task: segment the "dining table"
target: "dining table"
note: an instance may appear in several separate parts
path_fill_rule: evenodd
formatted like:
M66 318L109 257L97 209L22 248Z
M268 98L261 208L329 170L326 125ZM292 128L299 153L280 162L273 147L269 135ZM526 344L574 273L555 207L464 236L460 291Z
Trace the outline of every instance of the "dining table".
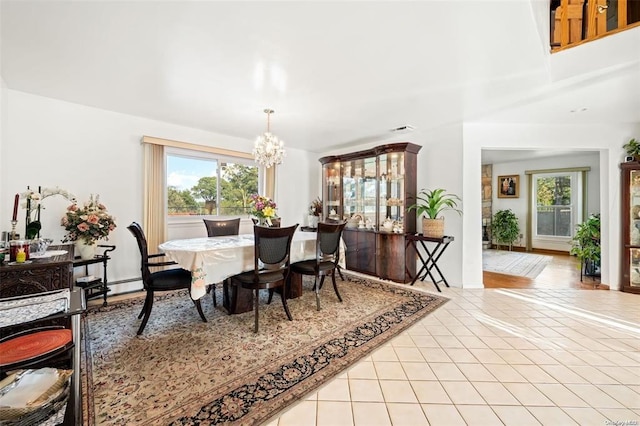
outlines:
M174 261L181 267L192 273L191 298L195 300L205 296L209 284L224 282L228 278L243 272L254 270L254 234L241 234L231 236L203 237L186 239L170 240L159 245L159 249L170 259ZM316 258L316 232L304 232L297 229L292 239L290 255L291 263Z

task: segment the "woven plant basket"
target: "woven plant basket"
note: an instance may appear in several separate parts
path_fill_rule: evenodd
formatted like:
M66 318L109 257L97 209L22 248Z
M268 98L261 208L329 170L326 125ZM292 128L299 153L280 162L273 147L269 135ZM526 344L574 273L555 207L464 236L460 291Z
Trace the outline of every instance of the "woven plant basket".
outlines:
M436 238L442 238L444 235L444 218L432 219L426 218L422 219L423 234L425 237Z

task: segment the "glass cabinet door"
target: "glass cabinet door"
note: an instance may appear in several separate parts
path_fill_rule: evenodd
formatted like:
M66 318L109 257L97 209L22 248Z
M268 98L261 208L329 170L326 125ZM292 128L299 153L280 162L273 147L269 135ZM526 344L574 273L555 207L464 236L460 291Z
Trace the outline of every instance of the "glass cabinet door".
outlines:
M630 220L629 227L628 244L639 248L629 248L630 252L629 261L630 259L629 271L630 287L640 287L640 174L640 170L630 170L629 201L629 216Z
M630 251L630 263L629 268L630 266L629 272L630 270L629 278L631 287L640 287L640 249L632 248Z
M357 218L358 222L361 220L364 227L371 228L375 226L377 178L376 157L368 157L344 162L343 169L343 177L342 181L344 208L344 219L352 219Z
M341 190L341 162L334 162L323 165L323 180L324 184L323 193L323 212L322 217L326 217L337 220L342 217L341 198L342 191Z
M404 157L404 153L400 152L396 152L388 154L382 154L379 158L380 175L379 216L378 220L381 225L391 223L393 225L402 227L404 219L404 212L405 208L404 204L405 184Z

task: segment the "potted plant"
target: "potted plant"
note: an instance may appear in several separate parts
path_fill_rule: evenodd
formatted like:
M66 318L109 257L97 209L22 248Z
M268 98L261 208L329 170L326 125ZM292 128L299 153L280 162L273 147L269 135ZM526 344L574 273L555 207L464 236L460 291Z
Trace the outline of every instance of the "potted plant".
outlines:
M600 231L601 227L600 214L591 214L587 220L576 226L576 231L571 241L571 245L570 254L578 257L584 270L585 275L590 276L596 275L597 271L600 266L601 252L600 240L601 236Z
M457 195L453 194L447 193L445 189L440 188L432 190L428 190L424 189L419 192L416 198L418 202L408 207L408 210L416 209L417 216L424 215L422 220L423 230L423 235L427 237L436 238L442 238L444 235L444 218L440 216L443 211L450 210L456 211L460 216L463 212L457 208L458 204L461 200Z
M498 248L502 245L507 245L511 251L514 241L518 240L519 230L518 218L510 209L500 210L494 214L492 222L492 234Z
M637 161L640 157L640 141L638 141L634 138L632 138L627 144L623 145L623 147L626 151L628 156L635 157L633 158Z

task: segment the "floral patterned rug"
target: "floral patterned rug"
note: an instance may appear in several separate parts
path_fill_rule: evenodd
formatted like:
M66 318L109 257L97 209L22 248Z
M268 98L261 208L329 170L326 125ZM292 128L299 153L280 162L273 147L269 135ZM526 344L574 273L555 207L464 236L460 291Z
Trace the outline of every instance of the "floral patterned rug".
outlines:
M142 336L136 336L143 299L137 298L89 309L83 317L83 339L82 376L85 425L127 425L260 424L277 415L290 404L298 401L372 351L449 300L406 287L346 275L338 284L344 303L339 303L329 281L321 291L322 311L316 310L312 281L305 278L303 296L288 302L294 321L287 321L279 296L269 305L261 299L259 333L253 334L254 312L229 316L221 305L221 288L217 289L218 307L214 308L210 294L203 297L203 309L209 322L203 323L185 291L157 296L151 316Z

